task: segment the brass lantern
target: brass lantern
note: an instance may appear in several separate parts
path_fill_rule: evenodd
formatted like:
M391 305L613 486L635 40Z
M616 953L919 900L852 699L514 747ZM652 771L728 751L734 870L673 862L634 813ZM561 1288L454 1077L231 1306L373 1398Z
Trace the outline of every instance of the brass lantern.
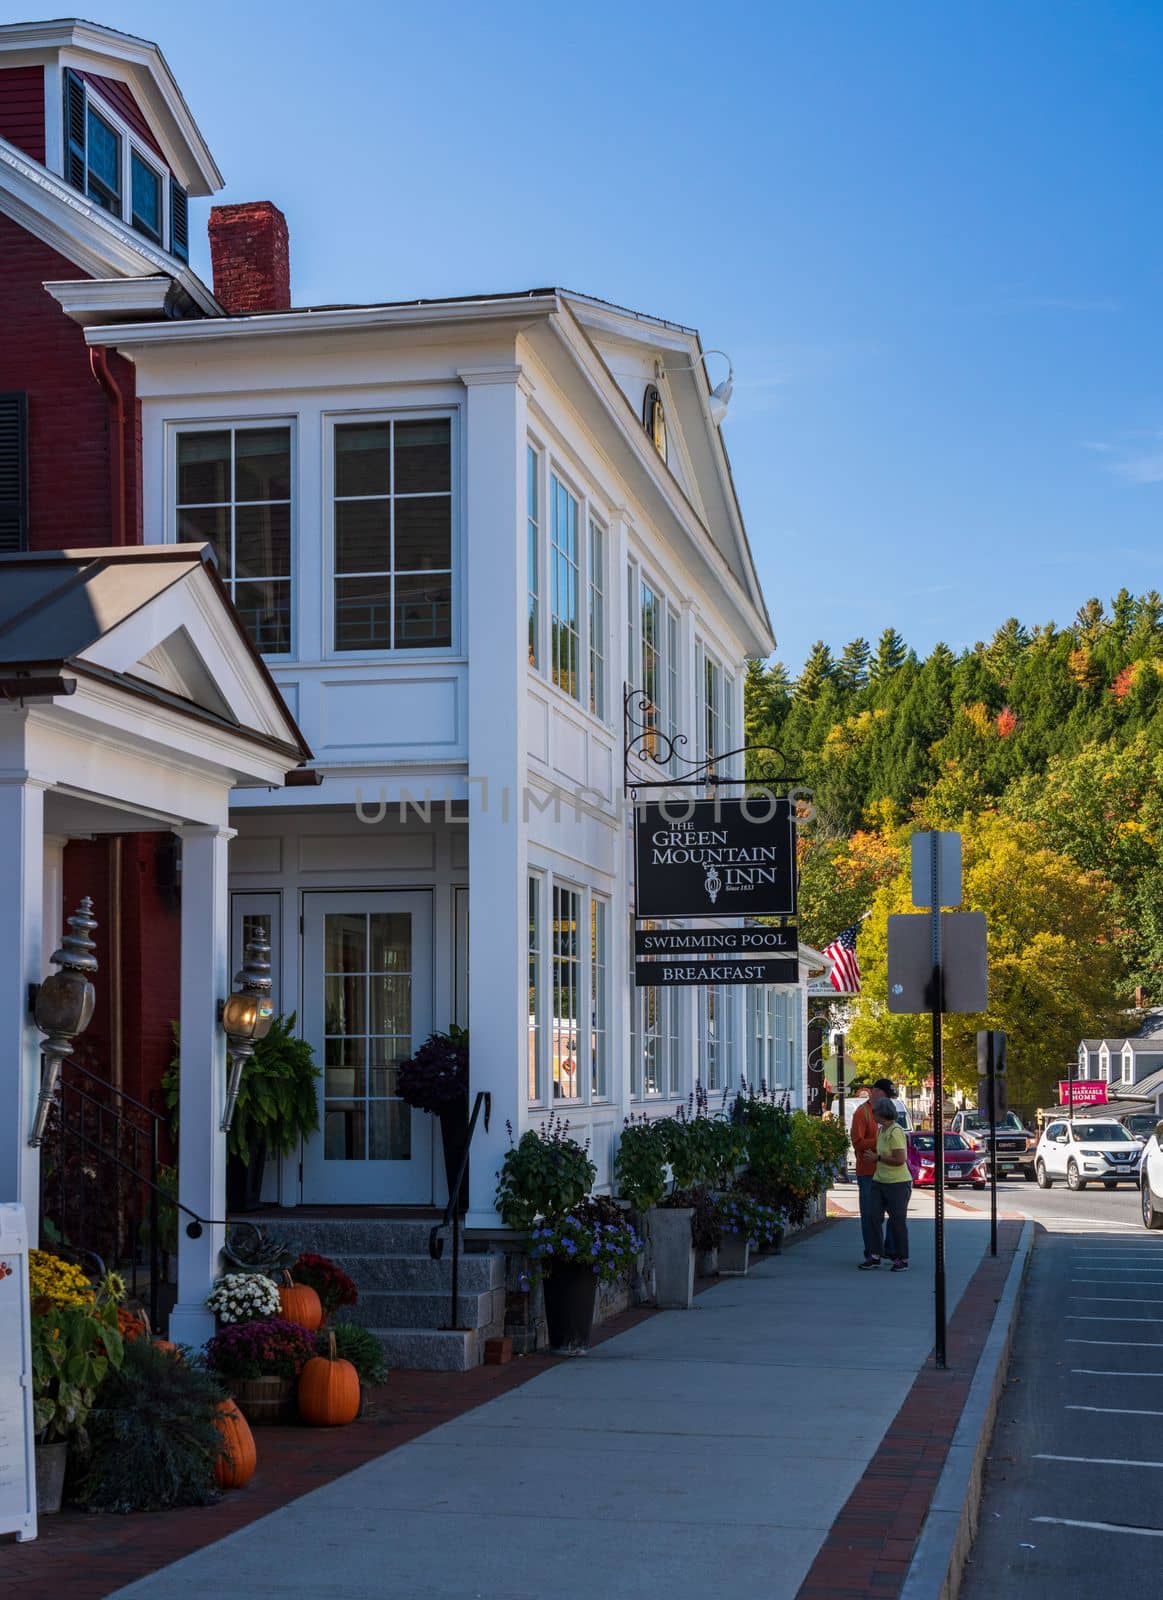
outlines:
M260 937L248 942L245 949L243 967L235 976L233 991L221 1005L220 1020L227 1039L230 1071L221 1131L228 1132L231 1126L245 1064L253 1057L255 1044L266 1036L272 1024L274 1012L271 991L269 943Z
M41 1088L29 1144L35 1147L42 1143L48 1115L55 1096L62 1060L72 1053L75 1038L88 1026L94 1012L95 992L91 977L98 970L94 942L89 936L98 925L92 914L92 899L85 897L74 915L67 920L69 930L50 959L59 970L47 977L36 989L33 1011L36 1026L44 1034Z

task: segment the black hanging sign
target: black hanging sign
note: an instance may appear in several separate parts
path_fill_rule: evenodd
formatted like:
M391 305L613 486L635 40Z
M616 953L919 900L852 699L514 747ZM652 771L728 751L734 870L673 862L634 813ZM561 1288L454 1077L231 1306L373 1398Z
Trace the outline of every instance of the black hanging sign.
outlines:
M754 958L736 957L684 960L640 960L635 962L635 983L637 987L672 986L797 984L799 975L798 959L760 956Z
M793 815L790 800L765 794L741 799L686 800L680 798L637 806L635 817L636 871L636 914L638 918L733 916L792 916L796 912Z
M634 944L636 956L657 956L680 957L738 955L751 956L796 951L798 946L798 930L793 927L756 926L740 928L709 927L659 930L636 930Z

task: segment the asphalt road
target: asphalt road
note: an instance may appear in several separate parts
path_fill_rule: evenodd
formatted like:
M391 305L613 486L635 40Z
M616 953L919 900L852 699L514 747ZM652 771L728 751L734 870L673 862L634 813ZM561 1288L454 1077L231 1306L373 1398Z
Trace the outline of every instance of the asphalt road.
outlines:
M1093 1600L1116 1593L1163 1592L1163 1579L1151 1575L1163 1555L1163 1234L1143 1230L1134 1188L1043 1191L1012 1179L999 1187L999 1209L1029 1215L1040 1224L1026 1282L1014 1351L988 1462L980 1528L961 1591L964 1600L1024 1599ZM958 1190L956 1200L980 1210L989 1197Z

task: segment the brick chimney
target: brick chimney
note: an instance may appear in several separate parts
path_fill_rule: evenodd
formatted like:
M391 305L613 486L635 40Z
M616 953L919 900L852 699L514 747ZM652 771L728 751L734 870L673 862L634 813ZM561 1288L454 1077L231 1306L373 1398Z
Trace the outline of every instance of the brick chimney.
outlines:
M289 240L286 218L272 202L260 202L212 207L208 222L215 297L229 314L237 315L290 309Z

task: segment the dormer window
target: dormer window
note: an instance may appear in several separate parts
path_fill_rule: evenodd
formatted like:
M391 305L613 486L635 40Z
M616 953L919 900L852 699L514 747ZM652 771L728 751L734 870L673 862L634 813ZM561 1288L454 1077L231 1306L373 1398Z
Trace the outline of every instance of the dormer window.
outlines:
M113 108L94 96L86 80L72 70L65 71L64 109L67 180L96 204L184 261L188 259L188 229L186 195L161 163ZM169 191L169 235L166 239L166 187Z

